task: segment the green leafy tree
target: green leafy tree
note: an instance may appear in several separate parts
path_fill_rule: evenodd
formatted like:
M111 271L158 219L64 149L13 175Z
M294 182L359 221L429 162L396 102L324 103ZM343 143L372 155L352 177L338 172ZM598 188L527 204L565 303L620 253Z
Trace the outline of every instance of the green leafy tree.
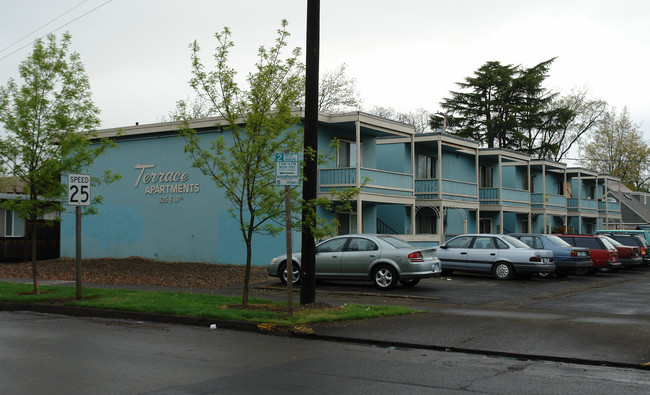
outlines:
M472 77L467 77L464 82L457 83L461 90L451 92L451 97L444 99L441 105L446 115L435 114L431 116L430 125L432 129L440 129L446 121L446 129L451 133L476 140L489 148L493 147L513 149L542 156L559 148L543 139L544 133L548 133L562 127L567 121L569 114L567 108L550 106L557 95L541 86L548 75L549 69L555 58L528 68L519 66L505 65L495 61L488 62L479 68Z
M58 44L55 35L49 35L46 41L36 40L31 55L20 64L19 73L24 83L20 85L12 78L5 86L0 87L0 122L4 125L5 137L0 140L0 160L8 173L22 181L27 199L14 199L3 202L1 206L7 210L14 210L31 225L31 251L34 292L39 294L36 249L36 222L48 214L57 215L65 210L62 202L66 201L67 187L61 180L66 173L83 171L111 144L107 140L95 145L90 140L96 136L94 130L99 124L99 110L92 102L89 82L78 54L69 52L71 36L66 32ZM102 178L95 177L93 183L116 180L119 176L107 171ZM93 202L100 203L102 197L96 196Z
M283 20L273 47L268 49L261 45L258 51L258 60L253 71L246 78L247 88L242 88L236 79L236 72L229 64L230 49L234 46L228 27L215 35L218 43L214 57L216 61L214 70L206 72L199 56L200 49L196 40L191 46L192 71L191 86L207 107L209 113L221 115L227 125L223 126L220 135L207 146L203 145L199 136L190 126L192 112L183 101L179 101L175 117L182 121L179 132L186 140L185 150L191 158L193 165L214 181L217 187L223 190L231 205L229 212L236 221L246 247L246 264L242 304L246 308L248 301L253 237L256 233L276 235L284 229L284 189L275 186L275 152L303 152L303 133L298 112L292 111L302 100L304 85L304 65L299 61L300 49L296 48L287 57L283 56L289 34L286 20ZM299 192L295 188L291 191L294 210L299 213L303 207L310 207L315 218L316 207L331 204L322 200L311 202L299 202ZM316 237L330 231L325 227L306 230ZM304 155L316 155L307 151Z
M603 119L583 147L583 158L586 167L602 173L616 176L622 179L626 186L634 190L646 190L650 175L648 170L650 166L650 144L644 140L643 133L638 125L631 120L628 110L624 108L619 115L615 109L608 110Z

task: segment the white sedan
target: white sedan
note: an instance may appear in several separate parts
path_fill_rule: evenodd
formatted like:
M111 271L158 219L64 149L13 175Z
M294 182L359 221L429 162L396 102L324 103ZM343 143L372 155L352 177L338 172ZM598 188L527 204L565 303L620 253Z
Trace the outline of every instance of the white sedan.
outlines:
M442 264L443 272L451 273L457 271L492 274L496 279L505 280L513 278L516 274L529 275L536 273L553 273L556 269L553 257L553 252L548 250L533 249L521 241L508 235L492 234L467 234L455 237L436 248L436 254Z

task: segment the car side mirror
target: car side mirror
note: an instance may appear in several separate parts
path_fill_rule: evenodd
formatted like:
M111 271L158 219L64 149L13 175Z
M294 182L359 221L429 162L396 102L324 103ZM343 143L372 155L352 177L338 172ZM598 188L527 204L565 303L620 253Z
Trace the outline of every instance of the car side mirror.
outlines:
M443 244L438 247L442 249L446 249L448 248L446 244Z

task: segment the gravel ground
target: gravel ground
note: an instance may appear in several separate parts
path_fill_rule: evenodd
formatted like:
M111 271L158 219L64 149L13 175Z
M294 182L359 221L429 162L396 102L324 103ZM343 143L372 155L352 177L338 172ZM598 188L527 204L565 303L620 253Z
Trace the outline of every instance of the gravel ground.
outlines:
M144 285L189 288L206 288L211 289L242 285L244 280L245 266L187 262L164 262L138 257L123 258L83 259L82 264L82 281L92 283L115 284ZM75 260L71 258L60 258L51 260L37 261L38 280L75 281ZM31 262L23 263L0 263L0 278L19 278L32 279L32 274ZM267 274L266 266L252 266L250 284L272 280Z

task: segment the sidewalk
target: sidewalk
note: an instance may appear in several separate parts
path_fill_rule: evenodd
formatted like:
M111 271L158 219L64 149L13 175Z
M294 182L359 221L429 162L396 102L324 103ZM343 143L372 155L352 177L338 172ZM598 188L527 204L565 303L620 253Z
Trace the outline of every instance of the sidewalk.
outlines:
M57 306L0 305L0 310L28 310L48 313L163 322L209 327L215 323L219 329L245 330L314 339L344 341L387 347L412 348L502 356L514 358L547 360L562 362L650 369L650 319L645 317L565 312L530 311L517 309L499 310L473 306L449 306L434 300L422 300L399 297L389 302L427 311L421 314L309 325L298 330L257 325L249 323L220 321L199 318L162 316L158 315L61 307ZM383 300L391 297L383 294L381 299L371 294L349 293L341 294L318 292L317 301L338 305L347 302L370 304L383 304ZM263 284L252 289L252 294L269 299L286 301L287 295ZM235 295L241 291L235 288L219 289L218 294ZM171 289L128 286L118 286L123 289L135 288L167 292ZM117 286L84 283L84 287L113 288ZM195 293L210 292L215 290L187 290ZM294 302L299 302L299 294L294 294Z

